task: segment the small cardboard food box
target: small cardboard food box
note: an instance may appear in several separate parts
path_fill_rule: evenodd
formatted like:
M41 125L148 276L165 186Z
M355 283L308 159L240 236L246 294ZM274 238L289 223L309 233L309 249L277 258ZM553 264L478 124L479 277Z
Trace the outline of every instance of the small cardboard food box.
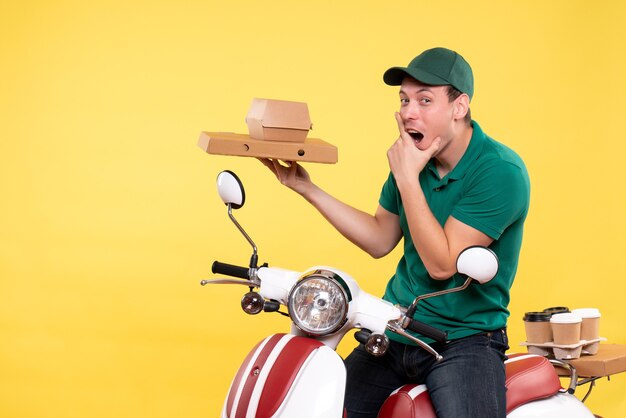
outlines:
M246 118L250 137L257 139L287 142L304 142L311 127L311 122L307 104L305 103L280 100L266 99L262 99L254 98Z

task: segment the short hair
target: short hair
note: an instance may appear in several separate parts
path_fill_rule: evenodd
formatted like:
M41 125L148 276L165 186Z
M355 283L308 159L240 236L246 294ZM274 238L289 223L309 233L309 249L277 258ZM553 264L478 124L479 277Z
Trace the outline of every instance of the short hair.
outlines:
M453 86L451 85L447 85L448 88L447 91L449 102L451 102L457 99L462 93L462 92ZM464 120L469 127L470 127L472 118L471 117L471 110L468 106L468 110L464 118Z

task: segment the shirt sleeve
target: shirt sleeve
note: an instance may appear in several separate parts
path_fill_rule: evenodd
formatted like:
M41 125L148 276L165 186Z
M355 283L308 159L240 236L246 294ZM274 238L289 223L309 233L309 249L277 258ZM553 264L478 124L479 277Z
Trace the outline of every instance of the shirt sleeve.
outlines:
M400 196L392 173L390 172L386 181L383 185L379 199L379 204L385 209L390 212L394 214L399 215L399 202Z
M484 233L494 239L499 239L505 229L516 221L525 217L528 210L530 196L529 183L525 168L507 161L496 161L488 164L479 170L468 184L467 189L461 199L453 210L451 215L458 220Z

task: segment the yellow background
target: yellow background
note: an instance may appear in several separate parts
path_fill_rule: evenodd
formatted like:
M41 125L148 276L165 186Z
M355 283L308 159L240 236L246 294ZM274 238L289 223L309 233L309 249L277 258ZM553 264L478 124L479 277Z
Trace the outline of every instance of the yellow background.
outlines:
M198 281L209 276L213 259L244 265L250 249L231 224L213 186L218 171L228 168L238 173L247 187L248 205L236 215L259 245L261 260L276 266L302 270L314 264L332 265L351 273L367 291L380 295L400 253L374 261L343 239L303 200L283 187L254 159L205 155L195 144L201 130L246 132L244 117L253 96L308 102L314 125L313 135L339 146L338 165L306 164L313 178L329 191L363 210L373 211L388 168L385 152L397 135L393 113L398 107L397 90L381 83L382 72L391 65L404 65L423 49L440 45L459 50L473 66L477 85L471 111L487 133L514 148L525 160L532 179L532 202L518 274L512 293L510 332L513 351L524 338L522 313L557 305L600 308L602 315L601 334L611 342L626 344L624 297L626 219L624 115L626 90L625 9L619 1L415 1L105 1L0 1L0 415L4 417L217 417L231 378L249 348L268 333L286 330L288 322L277 315L245 316L237 306L244 289L233 286L201 288ZM626 412L626 376L600 380L588 403L595 413L614 418ZM355 343L350 337L339 348L345 355Z

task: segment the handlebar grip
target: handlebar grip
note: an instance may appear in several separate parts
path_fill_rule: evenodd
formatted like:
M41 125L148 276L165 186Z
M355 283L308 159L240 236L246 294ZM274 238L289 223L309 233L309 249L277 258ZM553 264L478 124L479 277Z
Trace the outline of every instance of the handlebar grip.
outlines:
M211 269L213 273L222 274L234 277L245 279L249 279L249 269L246 267L242 267L217 261L214 261L212 265L212 269Z
M411 318L409 324L407 328L412 331L433 339L434 340L441 343L446 342L448 338L447 332L438 329L419 321Z

